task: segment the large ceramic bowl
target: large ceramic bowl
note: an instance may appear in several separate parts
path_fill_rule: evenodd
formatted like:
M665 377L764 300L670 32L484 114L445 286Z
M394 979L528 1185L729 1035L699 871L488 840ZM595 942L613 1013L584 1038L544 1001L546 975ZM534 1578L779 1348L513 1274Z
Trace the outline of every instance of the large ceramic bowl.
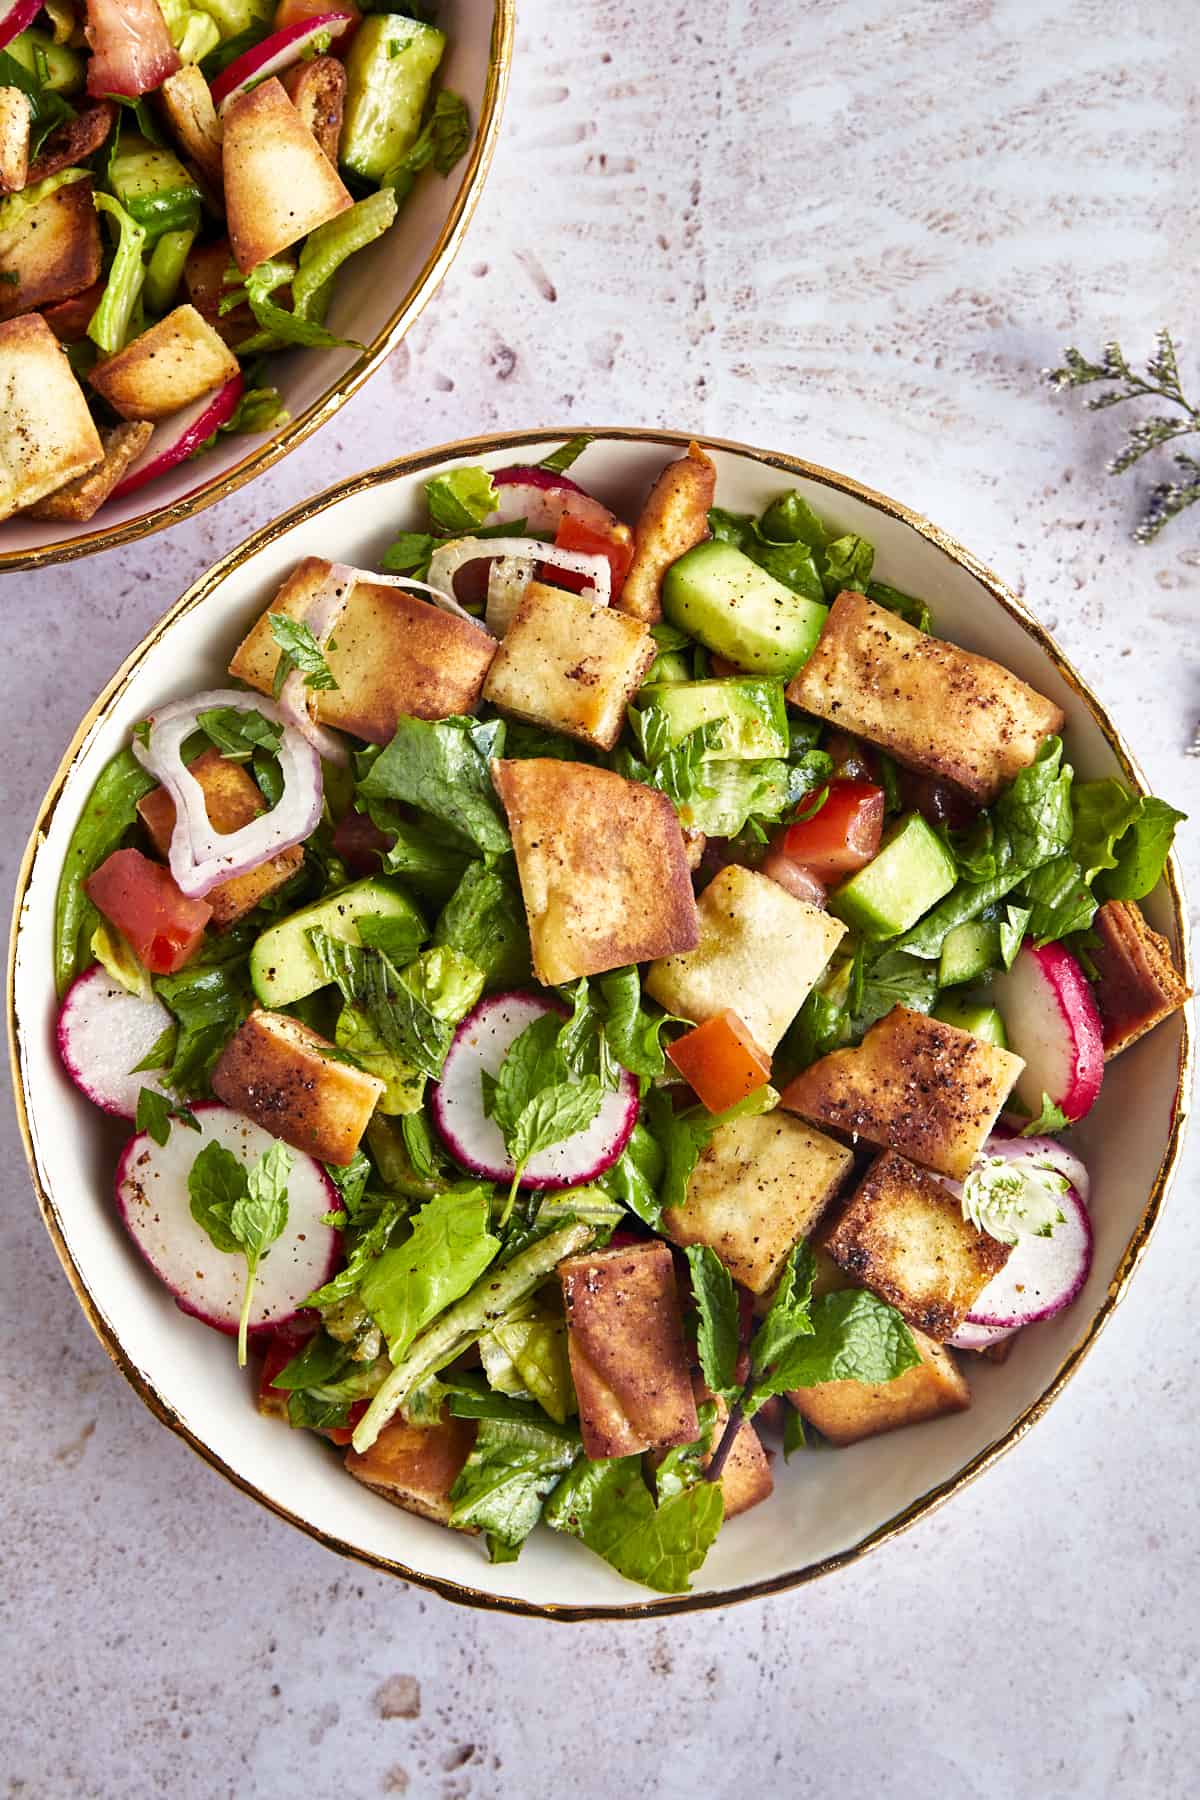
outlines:
M222 682L227 655L297 559L313 551L369 567L398 529L420 525L423 481L432 468L451 462L535 462L565 433L540 432L450 446L376 470L332 489L265 528L198 580L133 653L83 721L43 804L22 868L10 966L10 1012L18 1106L42 1214L76 1296L116 1364L157 1416L239 1487L331 1547L470 1603L560 1617L643 1614L710 1606L803 1583L877 1547L970 1481L1044 1413L1093 1343L1124 1292L1147 1245L1178 1156L1188 1093L1189 1023L1178 1014L1110 1066L1100 1103L1076 1137L1094 1171L1095 1266L1080 1300L1056 1320L1028 1330L1005 1366L973 1362L971 1410L839 1452L776 1462L776 1497L726 1529L688 1596L657 1602L569 1540L539 1531L516 1563L489 1567L476 1542L399 1511L349 1479L324 1447L257 1414L228 1342L180 1313L137 1255L118 1222L111 1194L117 1138L67 1080L53 1050L52 918L55 891L67 841L98 771L155 704ZM1065 707L1070 758L1084 778L1115 774L1142 792L1142 778L1111 722L1047 635L996 578L925 520L842 476L784 457L717 442L718 494L724 507L756 513L777 492L796 485L823 515L874 540L880 577L928 599L940 632L1005 664ZM631 518L653 475L684 440L664 432L600 431L573 473L619 513ZM1186 961L1183 902L1174 865L1145 909Z
M400 341L439 286L461 244L481 194L497 141L512 52L516 0L443 0L437 17L449 40L437 81L466 99L475 133L468 153L445 180L429 173L417 182L392 229L348 263L336 282L328 323L333 331L366 347L282 352L270 359L268 379L280 389L290 420L272 432L251 436L227 436L201 458L183 464L121 501L104 506L92 520L76 525L15 517L0 523L0 573L64 561L129 542L175 524L219 500L269 468L331 418Z

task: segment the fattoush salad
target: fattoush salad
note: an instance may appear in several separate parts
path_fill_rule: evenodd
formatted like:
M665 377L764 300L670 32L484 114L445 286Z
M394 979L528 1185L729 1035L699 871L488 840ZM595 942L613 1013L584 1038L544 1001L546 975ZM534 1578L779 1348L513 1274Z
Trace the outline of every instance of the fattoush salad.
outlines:
M447 42L431 6L386 4L363 13L354 0L42 0L0 0L0 516L80 522L214 444L218 434L265 432L288 422L270 375L270 353L286 347L326 348L351 344L325 323L335 285L355 278L341 266L388 231L423 167L447 175L469 147L471 127L464 100L435 84Z
M1064 751L1061 708L1003 667L936 636L936 607L875 579L873 546L781 491L756 519L720 509L712 460L696 445L665 467L631 527L566 473L587 450L579 438L534 467L452 467L427 481L428 528L400 535L377 573L310 556L293 569L229 660L230 685L158 708L103 772L73 834L57 903L58 1040L66 1070L96 1105L134 1126L116 1161L116 1207L137 1248L183 1308L258 1359L258 1406L337 1445L350 1477L508 1561L538 1524L573 1535L627 1578L667 1593L686 1589L723 1523L770 1498L774 1456L859 1440L970 1406L968 1377L1079 1295L1091 1260L1088 1169L1059 1135L1101 1101L1104 1065L1187 998L1167 944L1141 916L1181 814L1110 779L1077 781Z

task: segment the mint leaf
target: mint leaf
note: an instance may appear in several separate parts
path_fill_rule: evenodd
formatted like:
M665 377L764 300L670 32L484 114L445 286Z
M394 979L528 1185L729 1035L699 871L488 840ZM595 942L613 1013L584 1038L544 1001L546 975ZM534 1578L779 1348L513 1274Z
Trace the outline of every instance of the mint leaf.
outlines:
M277 697L290 670L295 669L305 674L304 687L314 690L335 690L339 687L328 667L324 655L311 630L303 621L294 619L285 614L268 613L268 621L272 636L281 653L276 670L274 686Z
M485 1109L508 1141L515 1130L517 1121L524 1109L539 1092L560 1082L567 1072L558 1047L563 1021L557 1013L549 1012L537 1018L512 1041L491 1087Z
M174 1104L155 1089L141 1087L136 1110L135 1127L138 1132L146 1131L158 1145L165 1146L169 1137L171 1121L176 1120L187 1128L199 1133L202 1128L192 1111L185 1106Z
M471 534L499 506L500 497L487 470L476 466L455 469L434 477L425 484L427 504L431 521L438 530L455 535Z
M716 1252L708 1245L692 1245L685 1250L691 1273L692 1292L697 1314L697 1352L704 1379L709 1389L731 1403L735 1385L735 1370L739 1346L739 1308L731 1276Z
M1024 1137L1032 1137L1061 1131L1067 1128L1072 1122L1058 1106L1052 1102L1048 1094L1043 1091L1040 1114L1021 1129L1020 1135Z
M372 1268L407 1211L408 1202L399 1195L388 1195L377 1202L364 1206L354 1216L354 1230L344 1230L342 1240L347 1263L328 1282L308 1296L303 1303L304 1307L324 1309L336 1305L356 1292L368 1270Z
M806 1448L808 1443L803 1416L793 1406L789 1406L785 1416L783 1436L783 1451L785 1463L789 1461L791 1456L796 1450Z
M621 1157L600 1179L602 1189L656 1232L661 1229L661 1204L658 1193L664 1167L664 1157L655 1138L639 1120Z
M800 1353L814 1333L811 1311L812 1290L816 1272L815 1261L807 1244L803 1241L793 1249L788 1258L768 1311L752 1341L750 1349L751 1373L742 1410L746 1418L750 1418L767 1398L803 1384L792 1377Z
M399 1360L425 1325L466 1292L499 1253L500 1240L489 1233L490 1206L488 1190L481 1186L437 1196L422 1208L405 1243L383 1251L361 1279L359 1291L364 1305L383 1331L394 1363Z
M510 1155L521 1172L532 1157L585 1129L593 1122L599 1112L605 1092L598 1077L586 1076L580 1079L544 1088L523 1107L506 1142Z
M427 575L430 561L439 541L433 534L409 532L400 534L388 547L383 554L381 565L384 570L395 573L409 574L418 579L424 579Z
M653 1090L647 1100L648 1125L663 1154L664 1165L660 1197L663 1209L682 1206L685 1202L688 1181L704 1148L720 1125L741 1117L757 1115L772 1110L778 1103L778 1093L768 1085L764 1086L720 1114L712 1114L700 1105L678 1114L674 1112L668 1095L661 1089Z
M579 1460L559 1483L546 1504L543 1517L550 1527L576 1537L626 1578L665 1593L688 1591L692 1574L699 1568L719 1531L723 1516L723 1498L719 1482L698 1482L656 1505L642 1475L639 1456L601 1461Z
M427 934L422 922L411 914L400 917L378 914L365 914L354 921L362 946L382 951L398 970L402 968L414 958Z
M232 706L205 709L197 714L197 724L226 759L240 764L250 760L257 749L272 755L277 753L282 742L282 727L255 709L243 710Z
M481 862L470 863L443 910L435 928L433 943L457 949L483 971L487 987L503 988L528 982L530 975L530 943L524 907L515 884Z
M490 1550L492 1541L515 1554L540 1519L544 1500L581 1453L578 1431L549 1422L535 1407L521 1407L519 1417L516 1403L510 1402L508 1418L481 1417L474 1446L450 1493L454 1508L449 1523L459 1529L474 1527L488 1534Z
M233 1207L247 1192L247 1172L241 1161L218 1141L212 1139L197 1155L189 1172L188 1181L190 1211L194 1219L206 1232L217 1249L225 1253L237 1253L242 1246L232 1226Z
M911 1332L897 1311L866 1290L840 1290L811 1302L811 1334L797 1337L780 1356L771 1373L767 1392L781 1392L837 1380L853 1380L875 1385L890 1382L921 1361Z
M246 1363L248 1323L259 1260L284 1231L288 1220L287 1183L292 1164L291 1154L281 1142L275 1142L257 1160L248 1173L245 1190L232 1204L229 1227L245 1254L248 1273L238 1331L238 1366Z

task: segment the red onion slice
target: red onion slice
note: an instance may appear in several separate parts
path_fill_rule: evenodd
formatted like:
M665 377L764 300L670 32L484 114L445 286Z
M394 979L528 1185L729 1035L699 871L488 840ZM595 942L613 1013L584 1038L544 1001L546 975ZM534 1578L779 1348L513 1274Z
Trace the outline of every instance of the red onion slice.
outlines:
M252 870L280 852L309 838L320 819L323 793L321 764L317 751L272 702L256 694L233 689L208 691L167 705L152 714L147 742L133 741L135 758L163 785L177 810L168 859L171 872L182 893L198 899L222 882ZM257 711L283 728L278 755L284 786L277 806L231 833L218 833L209 820L203 790L182 760L182 746L198 727L199 713L216 708Z
M602 534L608 534L619 522L611 511L566 476L534 466L516 465L491 474L493 482L502 495L500 505L483 521L490 526L523 518L530 529L556 532L563 517L568 515Z
M431 558L429 576L431 584L443 592L452 593L456 573L467 564L482 559L509 559L561 568L583 576L592 583L591 597L598 605L610 605L612 594L612 570L607 556L568 550L533 538L515 537L478 538L464 536L439 546Z

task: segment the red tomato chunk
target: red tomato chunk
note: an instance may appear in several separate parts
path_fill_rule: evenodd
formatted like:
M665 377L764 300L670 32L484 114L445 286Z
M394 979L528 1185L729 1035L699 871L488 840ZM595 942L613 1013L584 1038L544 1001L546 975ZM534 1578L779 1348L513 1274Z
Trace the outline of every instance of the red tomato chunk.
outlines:
M788 827L777 842L777 848L793 861L827 884L860 870L875 857L880 844L886 799L882 788L871 783L854 780L836 780L830 783L823 806L810 818Z
M151 974L170 974L183 967L194 956L213 911L206 901L183 895L167 868L132 848L115 851L88 879L85 885L89 898L107 920L121 932Z
M626 526L616 526L611 533L599 531L566 513L560 521L555 540L557 548L606 557L610 563L613 602L619 597L633 556L632 536ZM546 576L555 585L579 593L590 585L588 578L557 567L548 567Z
M729 1008L676 1039L667 1049L668 1057L710 1112L721 1112L762 1087L770 1078L771 1066L769 1058L754 1040L740 1017Z

